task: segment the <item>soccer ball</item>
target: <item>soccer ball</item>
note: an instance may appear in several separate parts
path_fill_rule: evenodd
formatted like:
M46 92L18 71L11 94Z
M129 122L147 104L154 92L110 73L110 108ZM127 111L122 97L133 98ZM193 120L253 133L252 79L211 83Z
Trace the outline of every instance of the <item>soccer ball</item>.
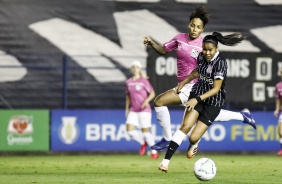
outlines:
M195 162L194 169L194 173L197 179L201 180L202 181L207 181L213 179L216 174L216 167L214 161L208 158L201 158Z

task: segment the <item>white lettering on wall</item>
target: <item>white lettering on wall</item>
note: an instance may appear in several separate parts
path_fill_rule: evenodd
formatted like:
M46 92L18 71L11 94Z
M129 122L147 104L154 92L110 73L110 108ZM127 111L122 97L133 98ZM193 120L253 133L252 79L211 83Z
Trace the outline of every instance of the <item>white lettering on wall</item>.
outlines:
M268 98L274 98L275 88L274 86L268 86L267 88L266 86L267 94Z
M257 57L256 64L256 80L263 81L270 81L272 78L272 58L264 57L259 57L258 59Z
M166 58L161 56L159 56L159 58L158 56L156 60L155 64L156 63L155 69L156 74L160 76L165 75L170 75L168 76L176 75L176 69L177 71L176 62L175 58L171 57Z
M203 136L202 139L205 139L205 141L216 141L216 142L224 140L224 139L226 135L226 131L224 126L220 124L215 124L211 126L208 130Z
M119 141L123 139L127 140L128 142L130 139L130 138L126 131L126 127L125 124L123 124L118 127L114 124L92 124L88 123L90 124L86 124L85 131L85 135L86 141L108 141L106 140L115 141Z
M92 124L88 123L90 124L86 124L85 137L86 141L120 141L122 140L131 141L130 137L127 133L125 124L122 124L118 126L114 124ZM212 126L208 130L204 135L203 138L207 141L223 141L226 136L226 131L224 126L220 124L216 124ZM161 140L163 136L157 134L157 127L158 125L153 124L151 128L152 135L153 135L156 141L160 141ZM181 124L171 124L172 132L173 133L177 130L179 129L180 125ZM188 135L185 139L185 141L188 137ZM190 132L187 134L190 135Z
M254 83L253 84L253 89L252 87L253 93L253 101L256 102L264 102L265 100L265 83L260 82L256 82Z
M107 137L109 137L109 139L113 141L117 138L115 138L116 126L112 124L103 124L102 127L102 139L100 140L105 141L107 140Z
M124 139L128 141L130 140L130 137L127 133L125 124L122 125L121 124L118 130L117 129L117 134L116 139L119 140Z
M250 64L249 60L245 59L239 60L241 59L227 59L228 68L227 75L229 77L239 77L246 78L250 76L250 70L249 68Z
M100 140L100 125L98 124L86 124L86 129L85 134L87 142L88 141L96 141Z

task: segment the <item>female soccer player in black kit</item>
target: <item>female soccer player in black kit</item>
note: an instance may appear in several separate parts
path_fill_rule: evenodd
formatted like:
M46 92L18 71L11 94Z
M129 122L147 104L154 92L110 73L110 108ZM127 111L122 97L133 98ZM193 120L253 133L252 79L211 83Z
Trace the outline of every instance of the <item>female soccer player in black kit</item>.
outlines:
M196 154L198 147L198 142L218 115L224 103L226 91L225 90L225 83L227 72L227 64L226 60L218 50L218 42L228 46L233 46L245 39L246 38L239 33L235 33L224 36L221 33L215 32L211 35L207 35L203 40L203 49L197 58L198 64L197 68L193 70L191 74L176 87L176 93L180 92L181 88L192 80L198 77L198 80L192 88L188 102L187 102L181 126L174 134L172 140L171 140L164 158L159 166L159 170L166 172L168 172L168 166L171 158L180 145L183 140L196 122L196 124L189 137L190 145L187 151L187 157L192 158Z

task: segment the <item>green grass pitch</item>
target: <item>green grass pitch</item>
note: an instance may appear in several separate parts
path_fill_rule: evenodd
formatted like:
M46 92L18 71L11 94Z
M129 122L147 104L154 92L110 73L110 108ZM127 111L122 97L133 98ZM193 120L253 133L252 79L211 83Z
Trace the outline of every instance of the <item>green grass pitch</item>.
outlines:
M198 153L193 159L187 159L183 153L176 153L172 159L170 164L168 173L163 173L158 170L158 166L164 156L164 152L162 152L159 159L153 160L148 156L142 156L131 154L110 154L105 155L99 154L61 155L55 154L51 155L37 156L32 155L26 156L14 156L4 155L0 156L0 183L3 184L92 184L157 184L196 184L203 183L196 179L193 173L193 165L196 160L202 157L207 157L212 159L216 163L217 169L217 173L214 179L204 183L225 184L282 184L282 157L275 156L275 153L271 154L206 154Z

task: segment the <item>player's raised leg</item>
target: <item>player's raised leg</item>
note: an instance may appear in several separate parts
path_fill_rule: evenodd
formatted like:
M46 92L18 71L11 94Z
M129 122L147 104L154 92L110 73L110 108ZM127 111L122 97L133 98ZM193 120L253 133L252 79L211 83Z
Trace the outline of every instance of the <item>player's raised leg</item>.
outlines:
M242 121L242 122L250 125L255 129L256 129L256 125L255 121L250 112L247 108L245 108L240 112L236 112L222 109L219 114L215 120L216 121L226 121L235 120Z
M167 148L172 137L171 126L170 114L168 110L167 105L176 105L181 104L181 101L178 95L176 95L173 89L171 89L159 95L155 98L154 104L157 118L159 123L162 128L162 131L163 137L160 142L156 143L155 145L151 146L151 149L157 150L161 150Z
M151 147L152 149L161 150L167 147L171 138L172 134L171 129L170 114L168 109L167 106L163 106L159 107L155 107L156 116L159 123L162 129L162 133L163 137L161 140Z

